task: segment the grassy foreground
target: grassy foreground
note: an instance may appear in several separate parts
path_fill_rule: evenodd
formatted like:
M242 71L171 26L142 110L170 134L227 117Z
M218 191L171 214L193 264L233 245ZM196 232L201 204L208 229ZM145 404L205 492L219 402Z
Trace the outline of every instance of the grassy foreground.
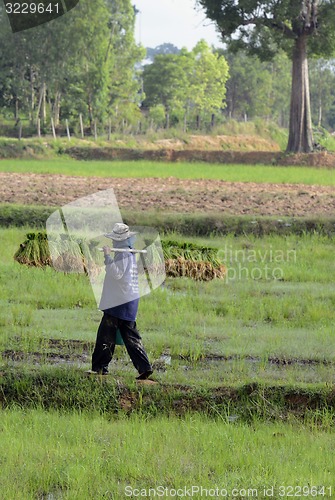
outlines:
M171 355L171 364L155 374L160 383L194 385L206 388L241 383L259 382L269 384L282 382L291 385L318 384L332 384L335 375L334 310L335 291L334 286L335 265L333 255L334 238L315 235L257 238L253 237L198 239L192 239L200 244L206 243L219 249L219 255L228 268L227 279L200 284L187 279L168 279L164 287L141 299L138 321L150 358L158 361L162 355ZM26 230L14 228L0 230L3 249L0 259L2 289L0 303L0 346L5 355L3 362L11 366L17 363L47 365L51 363L88 369L91 352L101 314L96 307L88 278L83 275L58 273L52 269L28 268L12 261L14 253L24 238ZM122 378L134 375L134 370L122 348L116 355L113 373Z
M48 413L38 410L26 411L14 410L3 412L0 425L2 445L0 479L3 498L28 500L37 498L78 499L117 499L155 496L180 497L186 489L193 494L193 498L200 498L200 487L210 492L209 497L260 498L287 498L291 496L310 498L331 498L334 494L334 480L335 458L334 453L335 435L332 428L318 429L312 425L303 426L295 424L261 424L256 422L251 426L219 420L209 420L198 415L189 416L184 419L170 418L145 419L137 417L109 421L102 417L93 415Z
M27 268L13 261L13 256L29 228L0 229L0 352L0 398L1 412L0 489L2 498L25 500L64 499L74 500L158 497L174 498L189 494L211 498L334 498L335 344L334 237L316 234L256 237L252 235L186 239L218 248L220 257L230 267L227 279L198 284L187 279L168 279L164 287L141 300L138 322L150 359L158 362L155 374L158 385L138 387L134 380L136 373L123 349L118 347L111 368L112 375L101 379L84 377L83 371L90 367L90 358L100 317L86 275L64 275L51 269ZM163 364L162 355L171 362ZM169 236L183 239L179 234Z
M102 177L141 178L153 177L160 178L176 177L182 179L208 179L238 182L273 183L287 183L313 185L335 185L335 175L333 170L322 169L307 167L281 167L258 165L239 165L192 163L180 163L176 164L145 161L82 161L61 159L57 160L8 160L0 161L0 172L34 173L43 174L59 174L75 176L91 176Z

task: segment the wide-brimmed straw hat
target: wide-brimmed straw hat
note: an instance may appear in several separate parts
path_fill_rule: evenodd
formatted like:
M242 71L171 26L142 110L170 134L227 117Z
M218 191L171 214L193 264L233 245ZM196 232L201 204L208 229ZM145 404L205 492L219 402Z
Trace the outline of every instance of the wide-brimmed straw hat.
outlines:
M123 241L133 236L138 233L129 230L129 226L123 223L116 223L113 228L112 232L110 233L105 234L105 237L109 238L116 241Z

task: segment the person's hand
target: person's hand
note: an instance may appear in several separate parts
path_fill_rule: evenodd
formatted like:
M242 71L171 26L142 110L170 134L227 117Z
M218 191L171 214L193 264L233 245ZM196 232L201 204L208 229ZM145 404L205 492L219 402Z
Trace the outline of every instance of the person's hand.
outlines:
M111 248L108 246L104 246L103 249L104 255L109 255L111 251Z

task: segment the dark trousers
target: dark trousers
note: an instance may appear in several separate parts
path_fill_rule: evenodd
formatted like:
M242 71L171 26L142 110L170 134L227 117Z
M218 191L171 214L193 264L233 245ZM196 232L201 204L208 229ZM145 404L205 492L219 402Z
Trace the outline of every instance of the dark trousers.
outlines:
M136 328L136 322L123 320L104 313L98 329L95 347L92 357L92 370L97 372L108 373L108 366L113 356L115 347L116 333L118 327L128 353L136 369L141 374L152 369L143 345L140 334Z

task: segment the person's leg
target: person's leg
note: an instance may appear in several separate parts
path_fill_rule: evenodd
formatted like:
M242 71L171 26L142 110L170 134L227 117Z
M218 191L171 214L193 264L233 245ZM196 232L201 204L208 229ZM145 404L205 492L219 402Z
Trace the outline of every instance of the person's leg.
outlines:
M131 321L119 320L119 329L128 353L135 367L143 379L146 378L152 374L153 370L143 345L141 337L136 327L136 321Z
M98 329L95 347L94 351L92 355L92 371L101 373L106 374L108 373L108 366L112 358L114 352L115 346L115 342L117 326L117 319L107 315L108 314L104 314Z

